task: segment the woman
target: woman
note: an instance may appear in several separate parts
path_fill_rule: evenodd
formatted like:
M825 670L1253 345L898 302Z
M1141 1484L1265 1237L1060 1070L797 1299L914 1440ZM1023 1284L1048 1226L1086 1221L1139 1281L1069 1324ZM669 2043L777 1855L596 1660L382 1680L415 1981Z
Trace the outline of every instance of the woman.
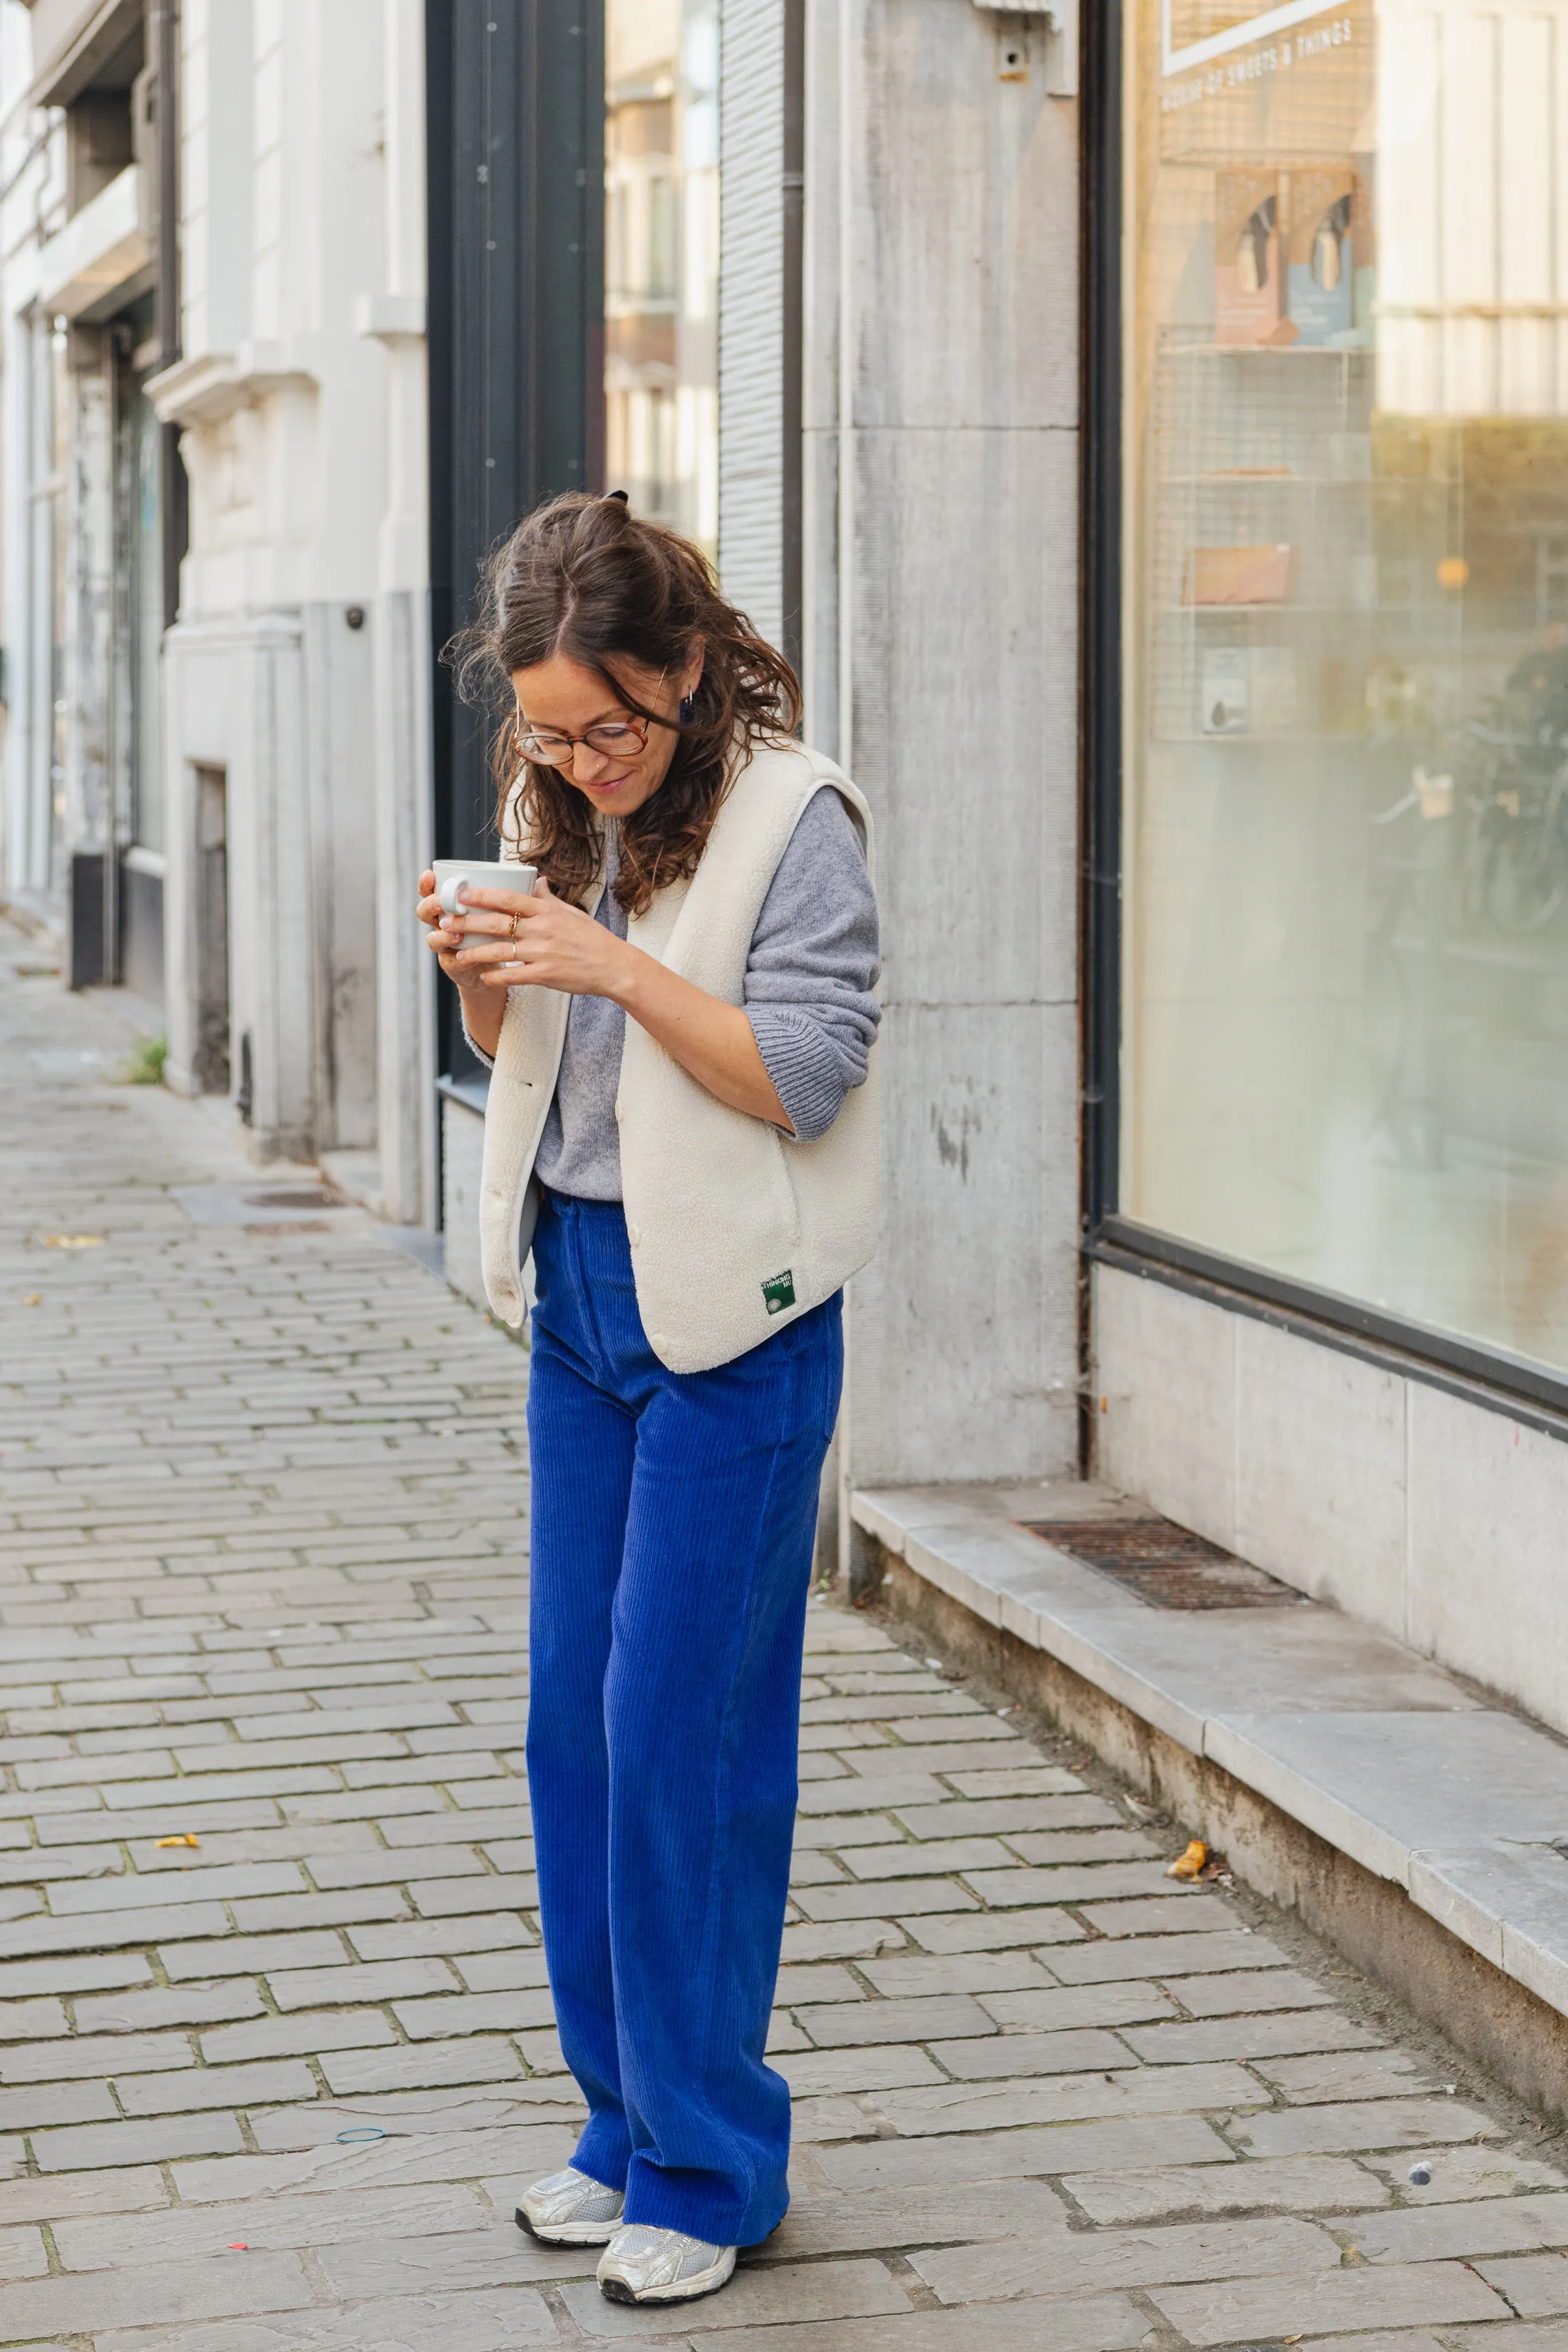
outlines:
M540 875L532 894L478 887L446 919L426 873L418 909L476 1049L491 1066L480 1213L487 1292L503 1320L522 1321L519 1233L531 1231L536 1287L528 1415L531 1461L530 1776L544 1942L563 2051L590 2111L572 2167L523 2190L518 2222L549 2244L605 2244L598 2280L613 2299L663 2304L714 2292L787 2207L788 2088L763 2060L786 1899L795 1801L799 1679L819 1479L842 1384L841 1285L875 1248L878 1170L874 1088L866 1084L877 1027L878 946L865 802L836 768L793 740L800 697L790 667L720 595L697 550L611 499L567 495L529 517L498 555L463 671L506 685L512 706L497 753L503 840Z

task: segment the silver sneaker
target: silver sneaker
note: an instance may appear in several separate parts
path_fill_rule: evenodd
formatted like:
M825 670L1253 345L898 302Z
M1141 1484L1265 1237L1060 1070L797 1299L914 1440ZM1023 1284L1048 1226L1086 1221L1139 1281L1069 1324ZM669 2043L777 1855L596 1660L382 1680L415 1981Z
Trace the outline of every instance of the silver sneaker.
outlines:
M563 2170L533 2182L522 2191L514 2215L518 2226L545 2244L564 2246L607 2245L620 2230L625 2193L612 2189L571 2166Z
M713 2293L725 2284L735 2268L736 2248L711 2244L671 2230L646 2224L625 2224L616 2231L597 2267L597 2279L605 2297L625 2304L669 2304L698 2298Z

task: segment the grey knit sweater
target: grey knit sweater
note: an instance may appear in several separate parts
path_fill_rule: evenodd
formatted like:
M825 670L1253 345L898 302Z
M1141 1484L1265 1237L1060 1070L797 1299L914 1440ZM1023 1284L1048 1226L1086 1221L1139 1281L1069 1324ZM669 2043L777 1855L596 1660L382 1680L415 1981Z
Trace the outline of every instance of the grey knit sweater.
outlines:
M799 1140L812 1141L830 1129L850 1090L863 1081L880 1015L873 989L879 971L877 908L856 827L837 793L826 787L816 793L801 818L773 877L752 937L744 984L745 1009L765 1067ZM595 1201L622 1200L618 1129L614 1116L626 1015L608 999L583 994L573 998L557 1086L535 1163L535 1174L550 1189ZM609 888L616 870L616 833L607 827L606 884L596 916L616 937L626 937L626 919Z

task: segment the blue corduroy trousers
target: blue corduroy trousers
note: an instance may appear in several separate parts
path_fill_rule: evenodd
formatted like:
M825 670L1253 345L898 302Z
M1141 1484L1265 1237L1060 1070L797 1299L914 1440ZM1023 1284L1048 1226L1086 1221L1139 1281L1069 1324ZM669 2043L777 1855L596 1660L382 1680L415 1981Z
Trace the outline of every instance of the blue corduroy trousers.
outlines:
M531 1466L531 1694L527 1754L546 1956L563 2053L590 2110L574 2162L592 2178L626 2191L626 2217L722 2244L757 2243L778 2224L788 2203L789 2091L763 2056L780 1951L796 1795L798 1688L820 1475L842 1381L841 1301L837 1296L730 1364L690 1376L670 1373L650 1349L639 1315L621 1208L547 1194L533 1241L537 1286L528 1412Z

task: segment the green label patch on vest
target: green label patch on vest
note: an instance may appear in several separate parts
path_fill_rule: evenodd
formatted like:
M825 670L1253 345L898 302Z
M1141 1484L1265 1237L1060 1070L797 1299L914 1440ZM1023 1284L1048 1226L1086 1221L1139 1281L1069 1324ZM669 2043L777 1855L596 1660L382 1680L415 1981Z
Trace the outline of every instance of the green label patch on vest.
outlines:
M785 1271L763 1282L762 1286L766 1310L770 1315L777 1315L795 1304L795 1293L792 1270Z

